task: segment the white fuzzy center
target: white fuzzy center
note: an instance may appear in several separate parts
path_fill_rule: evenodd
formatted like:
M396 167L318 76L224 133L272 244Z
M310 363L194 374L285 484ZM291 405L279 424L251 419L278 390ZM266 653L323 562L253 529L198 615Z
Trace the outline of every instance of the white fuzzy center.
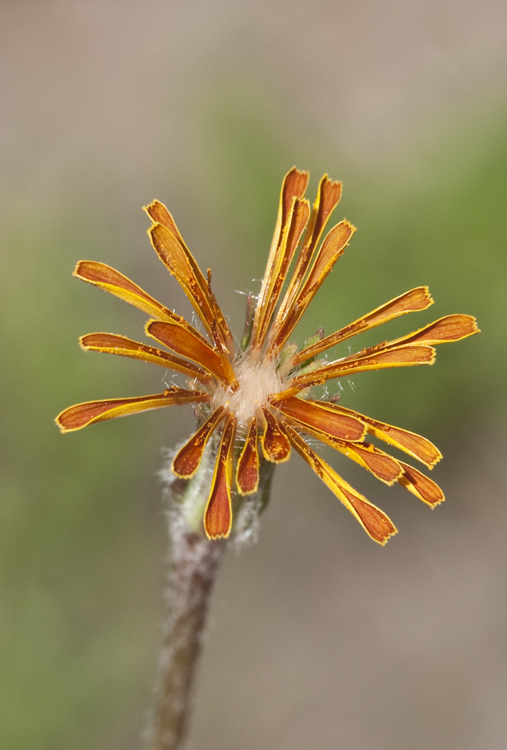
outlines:
M235 393L221 389L217 390L214 401L215 408L227 403L230 409L236 416L240 427L245 427L248 419L255 415L257 408L265 404L269 396L283 390L283 382L277 371L274 363L268 360L253 364L247 358L234 364L234 370L239 386Z

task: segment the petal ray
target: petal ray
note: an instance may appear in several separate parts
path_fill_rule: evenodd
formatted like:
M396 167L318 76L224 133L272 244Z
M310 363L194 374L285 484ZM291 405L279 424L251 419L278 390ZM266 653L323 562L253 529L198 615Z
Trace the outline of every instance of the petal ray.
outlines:
M169 368L193 378L196 378L204 382L210 381L210 375L202 369L193 363L180 358L159 349L151 347L119 335L103 333L91 333L80 338L80 344L85 351L95 351L109 353L139 359Z
M73 273L75 277L99 287L109 292L140 309L159 320L168 321L183 320L148 294L128 278L111 267L103 263L92 261L79 261Z
M221 406L213 412L200 428L196 431L182 448L177 453L173 460L171 468L174 474L180 478L189 479L195 474L201 461L204 450L212 434L222 419L226 416L227 410L226 406Z
M295 449L329 488L355 517L372 539L382 545L386 543L390 537L396 533L397 529L385 513L372 504L350 486L322 459L316 454L294 429L287 425L286 429L290 440Z
M213 477L211 490L204 516L204 527L207 537L211 539L227 538L231 532L232 522L231 489L232 465L232 452L235 427L235 415L230 414L225 424Z
M441 318L415 332L401 338L388 342L384 348L392 348L400 345L421 344L437 345L438 344L455 342L480 332L477 326L475 317L462 314L452 314Z
M351 374L369 370L424 364L432 365L435 360L435 351L431 346L411 344L384 350L364 352L326 364L311 371L294 377L289 383L289 387L283 395L302 390L310 386L321 384L330 379L347 376Z
M293 306L301 288L306 274L326 225L332 212L340 200L342 189L342 182L333 182L325 174L319 185L318 195L312 210L303 247L300 253L285 295L276 316L275 329L278 330L282 325L286 317Z
M209 281L205 279L197 263L183 241L178 231L175 232L175 224L166 208L156 201L146 209L151 218L155 216L163 218L164 211L171 218L164 223L154 221L148 232L153 246L163 263L176 278L200 317L216 345L223 354L228 355L233 351L233 341L228 325L211 289Z
M434 302L429 293L428 286L422 286L411 290L393 299L350 324L299 352L293 359L291 363L293 367L297 366L314 357L324 351L351 337L380 325L409 312L421 311L428 308Z
M324 433L336 438L351 441L362 441L366 431L365 424L353 416L345 415L332 404L324 402L304 399L296 397L292 397L281 401L273 401L274 406L281 412L302 426L308 426L320 433Z
M178 323L174 322L149 321L146 326L146 333L175 352L197 363L211 373L222 382L231 387L237 386L235 375L231 365L227 359L215 351L208 343L197 337L190 331Z
M282 463L289 459L291 450L290 443L278 420L264 405L261 409L264 425L264 432L261 438L261 443L264 455L267 460L276 463Z
M114 399L108 399L81 403L68 408L59 414L56 418L56 422L62 432L68 432L80 429L90 424L147 410L168 406L192 403L202 403L211 400L210 394L200 391L191 391L173 386L162 393L141 397Z
M403 474L398 480L399 483L428 505L433 508L445 500L444 494L439 486L433 481L416 469L400 461L403 469Z
M255 417L252 417L249 424L246 439L237 465L236 482L238 492L243 495L248 495L253 494L257 491L259 483L259 457L257 447L257 421Z
M329 232L316 256L312 267L307 278L300 291L280 322L274 325L273 347L280 348L291 334L318 290L333 268L338 258L342 255L352 236L355 231L355 227L344 219Z

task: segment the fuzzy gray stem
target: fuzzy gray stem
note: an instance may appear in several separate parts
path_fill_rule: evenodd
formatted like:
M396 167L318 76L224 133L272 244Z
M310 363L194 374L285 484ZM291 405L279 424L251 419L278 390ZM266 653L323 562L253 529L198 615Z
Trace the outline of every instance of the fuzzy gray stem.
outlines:
M165 629L163 646L160 658L158 682L155 691L155 700L148 733L147 750L182 750L188 726L194 680L202 643L210 596L218 566L225 548L225 542L211 541L189 529L175 503L171 502L168 513L168 520L170 547L169 560L169 577L167 595L168 618Z

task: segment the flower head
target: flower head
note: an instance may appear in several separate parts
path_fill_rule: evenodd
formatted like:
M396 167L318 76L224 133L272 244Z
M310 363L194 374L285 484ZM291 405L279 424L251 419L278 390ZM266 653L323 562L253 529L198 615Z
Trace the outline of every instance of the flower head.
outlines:
M250 496L258 491L261 464L266 461L276 464L288 460L294 448L380 545L397 531L388 517L349 485L311 447L303 435L315 438L343 453L389 485L398 482L432 508L445 499L440 488L416 468L388 454L366 439L367 434L395 447L432 469L442 456L433 443L416 434L370 418L330 400L316 399L311 389L332 380L369 370L434 363L436 344L457 341L478 332L474 317L466 315L448 315L402 338L380 344L337 359L327 358L328 350L354 336L407 313L424 310L433 303L427 287L413 288L325 338L321 331L300 350L287 340L356 230L347 220L341 221L323 237L327 222L341 195L341 184L323 176L313 208L304 197L309 175L294 168L284 178L275 232L255 310L249 297L246 327L240 347L236 347L227 321L212 292L210 270L205 277L184 242L169 211L156 200L145 209L152 221L149 233L154 250L185 291L204 327L205 335L117 271L100 262L80 261L73 275L114 294L152 316L144 331L165 350L109 333L91 333L80 339L83 349L110 353L152 362L186 376L186 387L173 386L156 395L85 402L64 410L55 420L63 433L77 430L90 424L159 407L187 404L199 405L200 426L174 457L171 468L176 477L189 480L197 471L210 438L216 439L216 460L203 522L208 538L228 537L233 523L231 495Z

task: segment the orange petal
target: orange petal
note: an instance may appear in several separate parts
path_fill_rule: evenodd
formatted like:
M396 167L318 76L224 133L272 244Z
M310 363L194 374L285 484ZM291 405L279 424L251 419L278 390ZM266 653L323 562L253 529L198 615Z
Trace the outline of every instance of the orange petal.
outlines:
M303 286L283 320L277 328L274 337L273 346L280 348L291 334L313 298L320 287L331 271L338 258L342 255L356 228L344 219L329 232L316 256L315 261Z
M211 395L201 391L190 391L173 386L160 394L135 398L109 399L82 403L71 407L60 413L55 420L61 431L66 432L77 430L93 423L161 407L191 403L200 403L210 401Z
M301 399L296 396L282 401L273 402L278 410L302 426L308 426L315 430L340 439L352 441L360 441L364 438L365 426L361 421L352 416L344 415L331 403Z
M257 422L254 416L250 421L247 434L243 448L238 462L236 480L238 492L243 495L248 495L253 494L257 491L259 482L259 457L257 447Z
M229 536L232 524L231 489L232 465L232 452L235 427L235 415L230 414L226 422L215 467L211 490L204 516L204 527L207 537L211 539L225 538Z
M316 454L294 429L287 425L286 430L292 444L296 450L345 506L357 519L372 539L383 546L391 536L395 534L397 530L389 518L378 508L369 502L349 485L322 459Z
M413 344L424 344L435 345L443 343L455 342L480 332L477 326L475 317L462 314L452 314L444 317L424 327L413 333L401 338L389 342L386 346L390 348L395 346Z
M194 364L156 348L145 345L122 336L104 333L91 333L80 338L80 344L85 351L97 351L135 358L161 365L205 382L210 380L209 374Z
M364 423L368 432L383 441L398 448L425 464L431 469L442 457L442 455L436 446L429 440L415 433L372 419L354 411L341 406L335 405L335 409L343 414L356 418Z
M109 292L158 319L166 321L180 320L180 318L149 295L128 278L104 263L89 261L80 261L72 274L78 278L101 288Z
M263 282L270 273L275 255L281 242L283 231L285 227L293 205L294 199L303 199L309 179L309 172L299 170L294 166L285 176L282 185L278 212L274 235L272 241Z
M149 230L149 234L154 248L162 261L170 271L175 276L209 332L215 344L223 354L227 355L232 351L233 345L232 337L226 321L210 287L209 280L205 279L197 263L181 238L167 209L157 202L153 202L146 210L152 218L151 214L158 215L162 218L167 214L170 220L164 219L165 223L155 222Z
M300 365L320 353L357 334L368 330L409 312L421 311L428 308L433 302L428 287L422 286L411 290L376 309L336 332L322 339L311 346L304 349L295 356L291 362L292 367Z
M305 241L285 295L276 317L275 326L277 331L293 306L302 284L307 271L330 215L340 200L342 188L341 182L333 182L325 174L320 183L317 198L313 207L308 226Z
M281 240L271 262L266 270L257 304L252 335L255 346L262 347L273 313L279 298L286 275L302 233L308 221L310 213L308 201L295 198L285 225Z
M177 453L172 463L171 469L175 475L181 478L188 479L192 477L196 472L201 461L204 450L214 430L226 414L226 406L221 406L212 413L211 415L197 431Z
M414 468L400 461L403 470L403 474L398 480L398 482L432 508L444 501L445 497L440 487L433 481Z
M146 327L146 333L177 353L195 362L214 375L222 382L231 387L236 385L236 381L232 367L228 360L213 349L206 342L178 323L172 322L149 321Z
M264 433L261 438L261 443L264 455L267 460L276 463L281 463L289 459L291 450L289 441L278 421L270 411L265 407L261 407L261 412L263 416L264 428Z
M422 364L433 364L435 360L435 352L432 347L423 345L416 346L406 345L373 353L374 348L367 353L363 353L335 361L293 378L290 382L286 393L292 393L293 389L302 390L310 386L323 383L330 379L342 377L363 371ZM278 396L283 396L286 392Z
M396 459L382 451L375 446L369 443L358 444L342 441L340 446L337 441L334 443L329 443L335 448L370 471L375 477L389 485L391 485L400 478L403 470L400 464Z

